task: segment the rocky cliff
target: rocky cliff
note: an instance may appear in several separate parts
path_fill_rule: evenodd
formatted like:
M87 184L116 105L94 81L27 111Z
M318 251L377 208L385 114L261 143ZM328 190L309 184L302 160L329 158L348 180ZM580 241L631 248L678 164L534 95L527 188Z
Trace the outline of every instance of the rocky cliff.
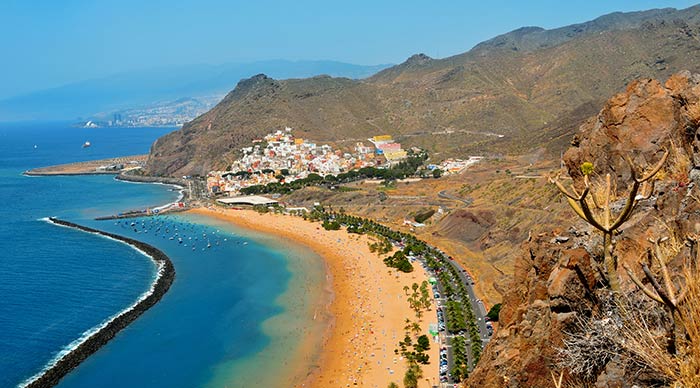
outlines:
M294 127L302 137L325 142L338 142L342 146L353 146L353 141L388 132L404 143L425 148L440 158L478 154L520 153L535 148L548 147L556 156L571 136L571 130L600 108L608 96L618 92L631 80L643 77L662 79L682 69L700 71L700 5L683 10L667 9L605 16L589 22L552 30L525 28L494 38L465 53L444 59L432 59L423 54L414 55L405 62L364 80L354 80L324 76L291 80L274 80L262 75L243 81L215 108L176 131L160 139L153 145L148 165L149 172L158 175L203 174L213 168L224 168L235 156L238 149L263 133L286 126Z
M651 78L634 81L621 93L609 100L599 114L581 126L564 158L567 171L579 193L585 188L581 165L591 162L594 170L589 176L593 189L604 188L606 175L610 173L613 198L610 207L615 215L624 207L626 193L631 189L632 171L639 177L669 153L662 168L654 177L654 189L648 199L637 197L637 206L628 221L614 234L612 252L617 262L615 274L607 274L602 265L602 234L581 219L556 229L532 234L522 247L522 254L516 261L512 286L505 296L500 316L500 326L466 385L470 387L554 387L553 376L562 376L567 386L624 387L667 386L671 382L651 366L636 361L623 350L602 355L595 353L605 346L595 341L615 335L605 330L621 330L622 325L591 333L583 332L587 322L616 322L610 308L610 275L620 279L622 297L646 302L643 310L658 311L666 323L671 321L668 310L645 299L624 267L639 279L645 279L640 263L647 265L654 276L661 276L651 254L644 254L652 245L650 241L664 240L671 284L682 288L683 279L679 276L680 268L691 256L692 241L700 229L700 132L700 76L684 72L671 76L664 84ZM584 339L590 346L588 359L575 359L581 370L573 366L564 340L573 336Z

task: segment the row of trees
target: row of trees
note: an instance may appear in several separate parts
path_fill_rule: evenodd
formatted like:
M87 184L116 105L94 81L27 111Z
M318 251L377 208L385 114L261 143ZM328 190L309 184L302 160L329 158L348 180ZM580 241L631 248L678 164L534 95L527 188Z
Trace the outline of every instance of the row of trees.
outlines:
M459 275L454 267L447 262L447 258L440 252L435 252L435 255L426 255L426 262L429 268L433 269L438 275L437 277L444 295L448 300L452 301L461 300L460 305L470 340L472 356L476 365L481 355L482 349L481 336L476 321L476 317L469 302L469 295L466 287L463 282L458 281ZM449 324L451 317L449 310L447 316L449 330ZM460 321L456 326L462 326Z
M264 185L257 185L251 186L241 189L241 193L247 195L268 194L272 193L287 194L293 191L309 186L325 184L329 185L343 183L347 183L364 179L382 179L388 181L406 178L415 175L418 170L423 164L428 157L427 153L422 152L419 154L410 156L405 160L392 167L388 168L365 167L336 175L327 175L323 177L315 173L311 173L305 178L296 180L289 182L275 182ZM251 173L245 172L239 172L234 175L246 175Z
M255 185L247 187L241 189L241 193L247 195L267 194L272 193L287 194L291 192L308 186L317 185L324 182L324 177L314 173L310 173L306 178L295 180L289 183L281 182L274 182L264 185Z
M449 263L445 254L411 234L391 229L372 220L341 213L326 211L321 206L314 209L308 217L312 219L324 220L333 220L354 233L373 235L385 243L384 247L391 243L404 247L385 260L385 264L410 273L413 268L408 258L412 256L418 256L423 258L430 269L435 272L445 297L452 301L462 300L454 307L459 307L461 312L460 327L466 328L471 344L471 351L474 364L479 360L482 350L481 336L476 321L476 317L472 309L468 292L466 286L462 283L455 267ZM446 318L449 322L452 313L456 313L456 309L447 312ZM467 323L465 327L461 322Z
M452 300L446 302L447 320L446 325L448 331L452 333L456 333L467 329L467 324L463 309L461 303L457 301L450 301Z
M454 381L459 382L463 379L467 378L469 373L468 364L467 352L466 347L466 340L462 337L453 337L452 341L453 363L453 367L451 371L452 377Z
M405 336L403 341L399 342L400 353L405 359L408 366L403 380L405 388L417 388L418 381L422 376L422 370L421 365L425 365L429 364L430 356L426 353L430 348L430 341L428 336L421 333L421 320L424 310L429 310L431 305L430 294L428 290L428 283L424 280L420 285L414 282L411 287L404 286L404 290L408 296L407 300L412 310L414 310L416 321L414 322L407 318L404 328L405 332ZM398 349L394 351L398 354Z
M413 283L412 287L404 286L404 290L408 296L407 300L410 306L414 311L418 319L422 318L423 310L429 310L431 304L431 300L427 281L423 281L420 286L416 283Z

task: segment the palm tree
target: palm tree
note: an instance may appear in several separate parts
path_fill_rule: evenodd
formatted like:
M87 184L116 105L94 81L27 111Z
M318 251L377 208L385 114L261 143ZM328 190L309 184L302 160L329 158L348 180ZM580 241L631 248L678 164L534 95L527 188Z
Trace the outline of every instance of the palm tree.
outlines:
M421 331L421 327L419 323L417 322L413 322L411 325L411 329L414 333L414 335L418 335Z

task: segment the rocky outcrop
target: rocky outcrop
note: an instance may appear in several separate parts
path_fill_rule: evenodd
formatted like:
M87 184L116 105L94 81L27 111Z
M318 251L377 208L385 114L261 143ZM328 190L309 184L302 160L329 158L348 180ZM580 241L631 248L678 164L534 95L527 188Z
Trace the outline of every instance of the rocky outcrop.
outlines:
M642 253L650 246L649 238L669 237L676 245L677 255L671 257L670 268L677 270L690 252L683 239L700 231L700 209L698 187L700 160L700 76L684 72L672 76L664 83L649 79L634 81L624 91L609 100L599 114L582 126L563 158L575 187L583 188L581 166L585 161L594 164L593 181L599 181L609 173L617 195L612 205L614 213L621 208L630 177L631 165L637 170L643 170L656 163L667 150L670 156L656 178L655 190L649 199L641 200L631 218L614 238L614 251L618 264L617 276L621 281L623 293L634 293L637 289L621 266L625 264L639 272L638 277L643 278L638 263ZM558 351L567 332L576 331L576 321L601 311L605 297L609 296L606 275L599 264L602 253L601 234L581 219L554 231L531 237L522 247L522 253L516 262L513 283L505 297L500 315L500 328L486 348L481 360L467 382L468 387L553 387L552 373L572 381L577 377L561 366ZM624 368L614 357L593 373L594 377L590 384L597 387L616 387L649 386L654 378L637 370Z

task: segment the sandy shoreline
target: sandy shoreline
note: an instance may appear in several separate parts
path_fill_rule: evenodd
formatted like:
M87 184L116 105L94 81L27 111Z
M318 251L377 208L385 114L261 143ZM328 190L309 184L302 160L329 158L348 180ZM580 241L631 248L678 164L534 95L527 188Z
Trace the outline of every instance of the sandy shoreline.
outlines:
M392 381L401 386L406 367L404 359L393 353L404 334L405 317L416 317L408 304L403 287L426 280L426 275L418 265L411 274L401 273L386 267L376 254L369 251L368 237L350 234L343 231L326 231L317 223L311 223L297 217L258 213L251 210L236 210L213 208L197 208L189 212L222 219L244 228L276 235L309 247L323 258L326 263L334 297L328 309L333 321L324 337L320 357L316 360L308 360L317 352L302 345L300 357L305 359L303 369L294 374L298 377L291 386L316 387L371 387L384 388ZM432 363L423 367L423 375L419 387L428 387L437 383L438 344L431 343L430 358ZM423 333L427 333L428 324L436 321L434 308L422 318ZM309 369L310 362L319 366Z

